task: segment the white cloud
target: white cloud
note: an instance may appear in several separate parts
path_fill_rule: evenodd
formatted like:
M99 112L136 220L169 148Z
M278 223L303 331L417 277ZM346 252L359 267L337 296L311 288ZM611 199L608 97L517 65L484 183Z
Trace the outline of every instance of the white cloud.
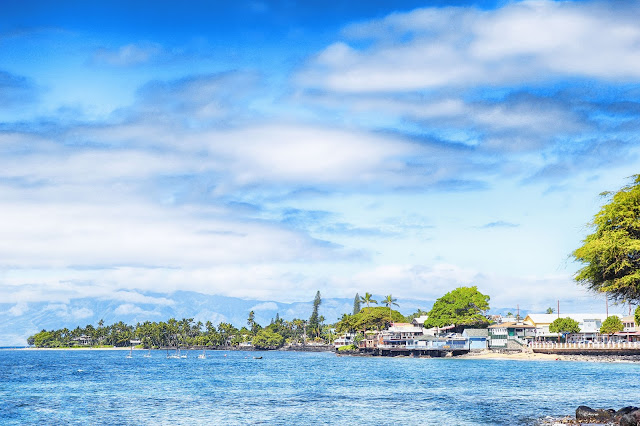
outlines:
M504 8L489 11L462 8L420 9L407 13L395 13L383 19L347 28L346 36L374 39L374 46L360 50L340 41L326 48L300 76L300 82L304 85L346 92L397 91L456 86L472 86L534 82L567 77L585 77L621 81L632 81L640 76L640 10L633 4L619 4L617 8L608 7L605 3L535 1L508 3Z
M113 311L117 315L128 315L139 314L148 316L151 315L156 315L158 314L152 311L148 311L143 309L138 306L131 304L121 304Z
M28 305L26 302L20 302L15 305L11 308L9 309L9 313L14 316L20 316L29 310Z
M113 66L123 67L143 64L148 62L162 53L162 47L154 43L140 43L136 44L132 43L120 47L116 49L112 49L102 48L96 51L93 57L93 62L98 63L107 64Z
M266 303L261 303L256 305L251 308L250 307L250 311L272 310L276 310L278 309L278 305L276 303L272 302L264 302Z

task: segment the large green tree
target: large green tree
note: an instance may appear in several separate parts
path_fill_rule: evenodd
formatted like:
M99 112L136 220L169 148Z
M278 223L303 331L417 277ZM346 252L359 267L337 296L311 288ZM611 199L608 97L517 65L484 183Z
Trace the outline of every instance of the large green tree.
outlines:
M357 292L354 299L353 308L353 315L358 314L356 313L360 312L361 306L361 302L360 297L358 293Z
M586 237L582 246L573 252L573 257L585 265L575 274L575 280L595 292L606 293L607 297L615 301L640 301L640 175L635 175L633 183L624 187L615 193L603 193L609 200L594 217L589 224L594 232Z
M579 323L571 318L565 317L567 318L558 318L553 321L549 326L549 331L552 333L566 334L573 333L580 333Z
M424 322L425 327L442 327L454 325L458 328L465 326L481 326L488 325L489 321L484 314L489 308L489 303L490 297L479 292L476 286L470 287L461 287L454 290L437 299L432 308L428 314L428 319Z
M615 316L609 316L602 324L600 331L601 334L606 334L610 336L618 332L623 331L624 327L622 322L619 317L614 315Z
M353 330L359 330L363 331L370 330L381 330L387 328L391 322L401 323L406 322L406 318L399 312L395 310L390 311L385 307L364 307L358 314L345 317L340 321L346 320L343 326L341 323L340 327L349 328Z
M319 336L319 326L321 322L319 319L318 309L321 304L321 296L320 291L317 291L313 304L313 310L308 322L309 330L310 334L315 337Z
M268 328L259 331L252 340L252 345L258 349L275 349L283 345L284 340L283 336L276 332L275 332Z

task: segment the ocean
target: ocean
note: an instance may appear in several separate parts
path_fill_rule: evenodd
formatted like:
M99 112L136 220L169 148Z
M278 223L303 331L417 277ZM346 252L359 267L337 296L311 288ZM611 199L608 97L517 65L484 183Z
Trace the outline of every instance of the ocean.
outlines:
M0 425L79 425L96 424L115 425L295 424L466 425L536 425L547 417L573 415L578 405L618 408L628 405L640 405L640 364L585 362L361 357L339 356L329 353L281 352L207 351L207 359L196 358L202 351L187 351L187 359L167 359L164 351L151 351L152 358L143 357L146 351L134 351L131 359L126 358L128 351L88 350L0 350Z

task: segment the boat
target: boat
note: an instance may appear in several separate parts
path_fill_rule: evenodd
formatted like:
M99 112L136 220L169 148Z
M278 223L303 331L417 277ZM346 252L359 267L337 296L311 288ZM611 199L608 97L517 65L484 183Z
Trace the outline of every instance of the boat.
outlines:
M143 354L143 357L148 358L152 357L151 356L151 352L150 351L151 349L149 348L148 354L147 352L144 356Z
M264 357L260 356L254 356L253 359L261 359Z
M199 357L196 358L201 359L206 359L206 356L205 349L203 349L203 353L197 356Z
M130 351L129 354L125 357L128 359L132 358L132 352L133 346L130 347Z

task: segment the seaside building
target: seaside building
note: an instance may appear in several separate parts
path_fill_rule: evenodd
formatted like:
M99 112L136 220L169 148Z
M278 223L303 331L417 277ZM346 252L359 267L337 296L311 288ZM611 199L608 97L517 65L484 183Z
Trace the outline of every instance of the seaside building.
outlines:
M630 315L622 318L622 322L624 327L623 331L614 335L618 336L628 341L633 342L640 341L640 327L635 323L635 319L634 315Z
M334 345L336 349L342 346L351 345L351 344L355 344L355 339L356 333L345 333L345 334L338 336L334 341Z
M534 339L536 334L535 331L536 327L522 322L519 323L511 322L498 324L494 324L488 327L489 345L490 349L521 349L529 344Z
M579 323L580 333L571 334L568 338L571 341L591 341L599 339L600 335L599 331L604 321L608 316L605 314L591 314L571 313L569 314L537 314L530 314L524 319L524 323L535 327L535 334L536 340L557 340L559 334L548 331L550 324L559 317L564 318L570 318ZM612 314L614 315L620 317L618 314Z
M489 339L488 329L480 329L468 328L463 330L462 336L468 340L469 344L469 349L473 351L474 350L483 350L488 348L488 337Z
M386 346L397 347L406 346L409 341L413 341L414 338L425 334L425 330L423 326L416 325L411 323L392 323L390 327L387 330L383 330L380 334L380 340L382 341L382 345Z
M424 327L424 323L428 318L428 316L427 315L423 315L413 319L411 323L417 326Z

